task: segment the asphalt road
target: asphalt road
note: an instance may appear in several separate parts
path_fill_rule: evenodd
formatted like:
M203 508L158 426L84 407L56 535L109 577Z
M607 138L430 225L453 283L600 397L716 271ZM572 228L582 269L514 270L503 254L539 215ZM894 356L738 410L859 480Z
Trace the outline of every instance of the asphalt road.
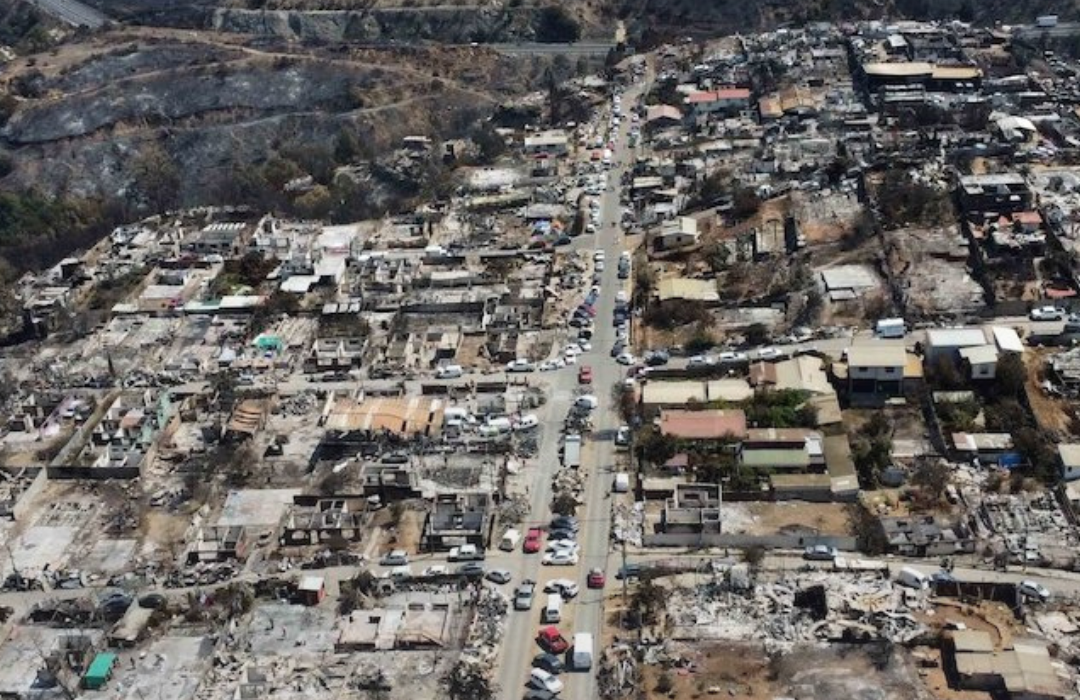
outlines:
M97 10L76 0L29 0L31 4L46 13L74 26L84 26L94 29L101 27L108 21L107 17Z
M603 591L587 590L585 579L590 568L609 569L609 554L611 466L614 462L614 443L609 436L620 420L611 400L611 387L622 380L625 368L615 363L608 353L616 338L612 322L616 292L625 283L617 279L617 262L625 242L617 225L621 216L618 182L628 160L628 124L622 124L613 154L620 165L608 172L607 181L612 187L601 196L601 221L596 235L579 237L573 247L585 251L604 250L605 264L591 350L579 357L577 365L542 376L549 382L550 397L540 417L546 427L535 466L537 476L530 489L531 520L540 524L548 520L552 475L561 467L558 454L559 426L578 392L577 369L583 365L591 366L594 377L591 391L601 402L593 418L593 434L583 447L583 469L586 475L585 502L576 514L581 524L578 540L581 547L579 563L573 567L541 567L539 555L525 555L518 550L514 555L498 558L499 564L515 573L514 586L524 577L538 581L538 594L531 611L511 611L496 676L502 699L515 700L521 697L533 656L541 651L534 641L541 624L540 613L546 596L541 593L544 583L554 578L568 578L578 582L580 594L564 606L564 622L557 626L569 640L575 632L593 632L598 652L603 613ZM590 673L564 673L565 696L571 698L596 697L595 665ZM635 101L638 90L631 90L622 98L627 107Z

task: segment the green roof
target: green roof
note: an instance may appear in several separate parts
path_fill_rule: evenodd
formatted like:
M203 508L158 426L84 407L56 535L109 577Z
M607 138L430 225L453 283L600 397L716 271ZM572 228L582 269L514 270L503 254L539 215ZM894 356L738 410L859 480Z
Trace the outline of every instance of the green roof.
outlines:
M106 682L117 659L116 653L104 652L96 655L85 675L83 680L87 688L96 689L103 687Z

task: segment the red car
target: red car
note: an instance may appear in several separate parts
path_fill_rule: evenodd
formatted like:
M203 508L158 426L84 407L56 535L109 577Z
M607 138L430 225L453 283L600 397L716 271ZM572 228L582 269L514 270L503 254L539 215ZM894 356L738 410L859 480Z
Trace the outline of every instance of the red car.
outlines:
M523 545L523 551L526 553L536 553L540 551L542 547L542 531L537 528L528 529Z
M591 367L587 365L585 365L581 367L580 366L578 380L580 384L591 384L593 380L593 375Z
M587 577L587 587L591 589L600 589L604 587L606 580L604 572L600 568L595 568L590 570Z
M569 644L556 627L550 626L541 629L536 639L537 643L546 651L552 654L560 654L564 652L569 648Z

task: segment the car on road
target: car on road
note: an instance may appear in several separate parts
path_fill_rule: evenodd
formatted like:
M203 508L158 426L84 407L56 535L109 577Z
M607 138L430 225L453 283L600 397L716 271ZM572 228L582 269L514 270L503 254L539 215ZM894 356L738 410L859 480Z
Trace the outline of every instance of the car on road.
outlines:
M1033 580L1022 580L1018 586L1017 589L1020 594L1028 598L1035 598L1041 601L1045 601L1049 599L1050 595L1050 591L1045 585Z
M549 540L576 540L577 533L568 529L557 529L549 531L548 536Z
M542 531L538 528L532 528L527 531L523 544L523 553L536 553L540 551L542 547Z
M577 596L579 592L579 587L575 582L569 579L553 579L546 584L544 588L544 592L549 593L559 593L563 598L568 600Z
M409 561L407 552L405 550L395 549L384 556L380 561L380 565L391 567L408 565Z
M670 359L670 355L665 351L653 351L646 354L644 359L647 366L659 366L666 365Z
M1057 321L1062 320L1065 316L1065 311L1053 306L1040 306L1032 309L1029 314L1030 319L1036 321Z
M593 380L593 374L591 366L587 365L584 365L579 368L578 377L579 384L591 384Z
M606 577L602 569L594 568L588 572L586 583L588 588L593 589L600 589L604 588L606 581Z
M749 358L746 353L737 351L725 351L720 353L719 358L720 362L728 363L747 362Z
M485 572L484 566L478 562L468 562L457 567L454 573L460 576L471 577L483 577Z
M526 579L514 590L514 609L519 611L531 609L535 591L535 582L531 580Z
M578 521L575 517L567 515L558 515L553 517L550 523L550 528L553 530L565 529L570 530L576 533L579 531L580 525Z
M623 290L619 290L616 295L616 304L624 304L628 303L629 298L627 292Z
M803 558L807 560L822 561L833 561L839 553L835 547L820 544L806 547L803 554Z
M561 680L551 673L541 668L532 668L528 684L531 686L557 694L562 691L564 686Z
M698 368L702 368L714 366L716 363L716 359L710 356L704 355L697 355L690 357L687 363L687 367L691 369Z
M511 372L531 372L534 368L533 364L527 360L519 358L508 362L506 366L506 371Z
M546 546L546 552L557 552L562 551L575 552L579 551L579 545L576 541L568 539L549 539Z
M448 574L448 567L444 565L432 565L425 568L422 573L422 576L427 577L440 576Z
M574 406L577 408L591 411L597 409L599 404L598 398L594 395L588 394L580 395L575 399Z
M543 556L541 563L547 566L572 566L577 564L579 560L578 554L574 551L568 550L557 550L559 551L549 552Z
M757 351L757 357L762 360L775 360L782 359L787 357L787 353L775 347L768 347L762 348Z
M630 365L634 364L635 360L634 356L629 352L625 351L622 352L615 358L617 363L624 365Z
M559 674L564 670L564 665L559 657L553 654L547 653L540 653L532 659L532 666L536 668L541 668L553 674Z
M597 272L603 272L605 265L602 259L595 262L594 269Z
M512 577L509 571L502 569L493 569L485 575L485 579L498 584L505 584L509 582Z
M541 629L536 639L537 643L548 652L552 654L562 654L569 648L569 644L565 638L557 628L553 626L549 626Z
M593 256L594 261L597 262L605 260L606 256L605 252L602 250L595 250Z
M624 352L626 348L626 344L625 340L619 340L614 343L610 351L610 356L614 358L619 356Z
M617 430L615 437L615 444L621 447L630 445L631 431L630 427L626 425L622 425Z
M531 687L527 688L523 696L523 700L558 700L558 695L549 691Z

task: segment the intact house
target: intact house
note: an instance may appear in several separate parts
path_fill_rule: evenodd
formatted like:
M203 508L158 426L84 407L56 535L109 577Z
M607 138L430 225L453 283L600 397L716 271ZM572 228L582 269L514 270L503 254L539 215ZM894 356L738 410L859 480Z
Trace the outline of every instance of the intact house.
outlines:
M732 115L749 109L751 96L750 90L746 88L729 87L713 91L695 91L687 95L684 100L684 105L692 118L696 119L714 114Z
M929 329L926 333L925 360L927 370L932 371L946 361L962 368L971 380L990 380L995 379L997 364L1001 356L1012 354L1020 355L1024 350L1023 344L1015 330L1006 327L995 326L986 328L969 328Z
M563 130L549 130L528 135L524 139L524 150L526 154L534 157L553 156L563 156L567 154L569 149L569 138Z
M673 220L663 222L652 238L655 251L660 252L697 245L699 239L698 222L693 217L681 216Z
M905 369L907 364L907 354L903 346L880 343L853 346L848 349L846 368L847 390L850 395L890 396L901 396L904 392ZM840 366L833 366L837 370L844 371Z
M952 445L957 461L1003 464L1015 461L1014 445L1011 433L953 433L952 438Z

